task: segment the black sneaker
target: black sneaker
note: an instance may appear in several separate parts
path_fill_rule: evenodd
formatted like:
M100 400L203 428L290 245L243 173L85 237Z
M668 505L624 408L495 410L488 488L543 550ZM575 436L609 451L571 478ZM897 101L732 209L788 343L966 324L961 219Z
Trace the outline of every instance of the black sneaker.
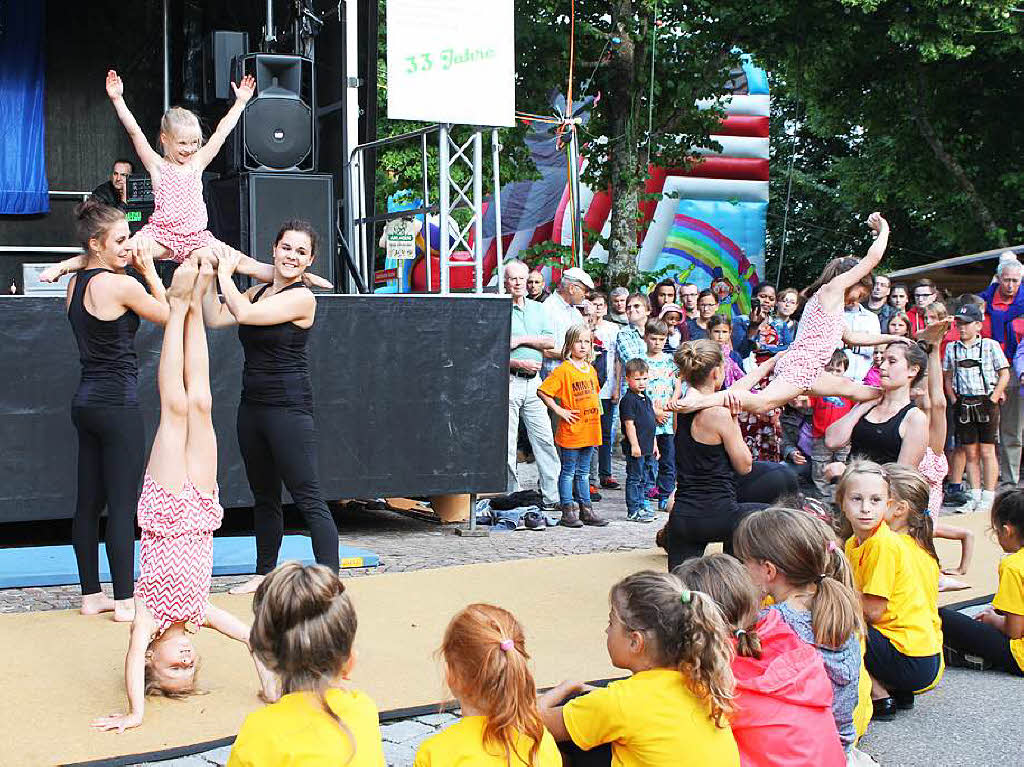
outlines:
M890 697L889 698L879 699L872 701L873 708L872 721L891 721L895 719L897 708L894 699Z
M898 710L909 710L913 709L915 701L915 696L913 692L892 692L892 698Z
M943 650L944 659L947 667L963 668L978 671L983 671L992 668L992 664L982 657L970 654L964 653L954 648L944 645Z
M963 489L962 485L958 487L950 485L947 489L943 496L943 506L959 507L968 503L971 499L970 493Z
M524 526L530 530L544 530L547 526L545 517L539 512L530 511L524 514L523 519Z

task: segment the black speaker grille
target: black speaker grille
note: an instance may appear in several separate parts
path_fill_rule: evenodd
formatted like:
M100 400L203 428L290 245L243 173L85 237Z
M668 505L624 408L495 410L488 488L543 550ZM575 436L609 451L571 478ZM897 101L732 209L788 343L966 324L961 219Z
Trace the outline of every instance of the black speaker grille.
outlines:
M259 98L252 101L245 113L245 135L248 151L262 166L274 169L285 169L298 166L312 151L311 114L309 107L295 98Z

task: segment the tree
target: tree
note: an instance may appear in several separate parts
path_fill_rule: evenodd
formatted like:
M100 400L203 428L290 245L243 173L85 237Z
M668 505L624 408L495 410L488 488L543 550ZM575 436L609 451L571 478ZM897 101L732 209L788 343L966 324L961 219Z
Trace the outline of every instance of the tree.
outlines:
M798 143L809 155L796 165L794 189L820 189L809 194L816 204L795 217L814 220L825 231L836 229L834 217L839 208L861 216L870 209L883 209L894 221L894 243L907 244L896 260L911 263L999 246L1023 235L1024 179L1017 156L1024 132L1018 116L1020 96L1024 89L1022 17L1004 0L952 4L936 0L908 4L891 0L812 0L808 2L778 2L753 9L741 39L773 73L774 100L786 99L800 111ZM773 187L773 226L781 199ZM777 162L772 171L776 182L786 169ZM821 185L839 190L836 201Z

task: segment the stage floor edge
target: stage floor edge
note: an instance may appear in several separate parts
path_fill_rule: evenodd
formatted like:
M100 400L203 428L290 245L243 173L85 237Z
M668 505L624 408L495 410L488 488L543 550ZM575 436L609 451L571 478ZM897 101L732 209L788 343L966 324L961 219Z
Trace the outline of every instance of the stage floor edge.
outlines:
M72 585L80 583L74 549L71 545L0 548L0 589L51 586ZM255 539L250 536L235 537L214 537L213 542L213 576L220 576L252 574L255 566ZM283 538L278 562L297 560L307 565L314 562L311 541L307 536L289 535ZM339 544L340 564L342 568L377 567L380 558L374 551ZM104 544L99 544L100 582L110 582L110 576ZM138 576L138 541L135 545L136 576Z

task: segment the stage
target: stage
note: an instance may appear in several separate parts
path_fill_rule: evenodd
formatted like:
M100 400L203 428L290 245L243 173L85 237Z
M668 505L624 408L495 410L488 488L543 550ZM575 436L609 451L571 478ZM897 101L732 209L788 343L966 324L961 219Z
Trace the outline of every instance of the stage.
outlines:
M309 349L319 438L319 470L324 497L329 500L397 496L422 496L505 491L506 477L509 317L509 297L494 295L423 296L367 295L320 295ZM3 351L4 384L0 389L0 523L72 517L75 508L77 439L70 418L70 402L79 378L78 354L61 297L0 297L0 347ZM215 424L218 437L220 494L225 507L244 507L252 504L235 432L242 366L241 347L234 329L208 331ZM140 372L139 391L150 445L159 414L155 378L163 330L143 321L136 339Z
M475 564L346 579L360 622L356 643L359 657L351 683L372 695L384 718L434 710L448 697L434 654L449 618L470 601L488 601L511 609L523 624L538 686L550 686L564 678L595 680L625 675L610 665L605 646L608 589L618 579L636 570L666 568L665 554L659 550L634 551ZM4 757L14 764L46 764L108 759L129 754L147 754L145 761L207 749L230 741L248 712L259 707L257 678L243 647L206 630L200 633L197 643L204 658L201 685L209 694L181 701L149 699L144 725L121 735L92 732L87 725L92 717L123 710L123 657L129 629L102 616L84 617L71 610L0 616L0 640L12 658L35 658L33 665L7 664L0 678L6 692L0 715L11 731ZM966 591L939 594L939 604L961 603L985 597L994 591L1001 550L985 532L989 521L983 514L942 518L975 531L977 548ZM249 620L250 597L215 594L211 601ZM945 566L956 562L960 553L956 543L935 541ZM955 692L940 685L935 695Z

